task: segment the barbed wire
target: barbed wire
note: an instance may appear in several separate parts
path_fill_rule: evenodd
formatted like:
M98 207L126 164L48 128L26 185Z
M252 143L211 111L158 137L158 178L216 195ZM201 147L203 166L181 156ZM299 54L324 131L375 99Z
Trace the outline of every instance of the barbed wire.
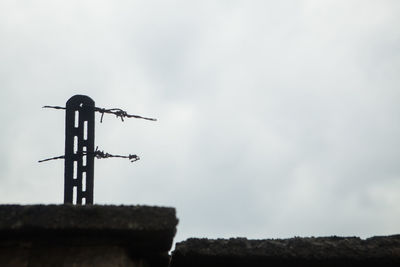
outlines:
M54 157L41 160L38 161L39 163L48 161L53 160L60 159L64 159L65 157L65 155L62 156Z
M106 113L115 115L117 118L120 117L122 122L123 120L124 122L124 117L130 118L145 119L143 120L157 121L157 119L153 118L145 117L137 115L129 114L125 111L119 108L114 108L108 109L104 108L94 107L94 111L101 113L101 117L100 121L102 124L104 114ZM46 106L41 107L44 108L61 109L63 110L67 109L65 107L57 106L50 106L46 105Z
M134 162L140 159L139 156L138 156L134 154L129 154L128 156L120 155L115 155L107 153L106 153L103 151L98 150L98 148L97 146L94 152L93 152L95 157L99 159L108 158L124 158L128 159L132 162Z
M121 121L124 121L124 117L131 118L135 118L148 120L153 121L157 121L157 119L145 117L137 115L128 114L127 112L123 110L118 108L114 108L108 109L95 107L94 110L102 114L100 122L102 122L102 121L104 114L104 113L113 114L118 118L119 116L121 119Z
M134 154L130 154L126 156L124 155L114 155L100 150L99 151L97 146L94 152L84 152L77 154L82 156L87 155L94 154L94 158L95 156L97 159L116 158L124 158L128 159L132 162L134 162L141 159L140 158L140 157ZM37 161L39 162L39 163L48 161L53 160L61 159L65 159L65 155L61 155L63 156L59 156L45 159Z

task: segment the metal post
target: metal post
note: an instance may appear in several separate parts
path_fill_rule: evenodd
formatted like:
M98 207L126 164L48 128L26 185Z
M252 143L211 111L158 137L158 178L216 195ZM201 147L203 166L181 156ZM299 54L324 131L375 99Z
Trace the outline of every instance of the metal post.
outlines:
M93 204L93 190L94 168L94 111L95 103L90 97L83 95L75 95L68 100L66 104L66 119L65 160L65 171L64 176L65 180L64 195L64 203L77 204L82 205L89 204Z

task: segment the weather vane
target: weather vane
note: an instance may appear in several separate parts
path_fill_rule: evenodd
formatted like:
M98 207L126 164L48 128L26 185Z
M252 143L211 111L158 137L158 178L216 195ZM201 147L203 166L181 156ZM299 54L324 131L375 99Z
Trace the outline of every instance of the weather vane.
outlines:
M65 130L65 155L41 160L41 162L58 159L64 159L64 204L71 204L84 205L93 204L94 168L94 158L108 158L113 157L122 158L126 158L133 162L139 160L139 156L131 154L127 156L109 154L94 147L95 129L95 112L101 113L101 123L105 113L114 115L124 121L124 117L131 118L138 118L147 120L156 121L156 119L144 117L136 115L131 115L124 111L118 108L107 109L95 107L95 103L90 97L83 95L76 95L67 100L66 107L54 106L44 106L43 108L63 109L66 111Z

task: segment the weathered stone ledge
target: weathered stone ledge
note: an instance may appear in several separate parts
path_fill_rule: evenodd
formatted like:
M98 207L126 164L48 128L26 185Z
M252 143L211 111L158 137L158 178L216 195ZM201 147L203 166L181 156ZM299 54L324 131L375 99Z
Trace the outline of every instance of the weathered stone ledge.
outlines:
M206 266L210 267L217 266L227 266L231 267L240 266L353 266L400 266L400 235L394 235L383 237L373 237L365 240L355 237L329 237L253 240L248 240L244 238L220 239L189 239L183 242L177 243L172 258L172 267L190 266L195 267Z
M86 206L68 205L0 205L0 266L131 266L137 266L164 267L168 266L170 258L168 252L171 248L178 221L176 217L174 208L139 206L116 206L90 205Z

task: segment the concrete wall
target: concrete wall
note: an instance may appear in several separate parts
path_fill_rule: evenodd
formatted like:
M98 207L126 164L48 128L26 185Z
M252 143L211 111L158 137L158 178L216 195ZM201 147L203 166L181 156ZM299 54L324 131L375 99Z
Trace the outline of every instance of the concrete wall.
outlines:
M198 239L192 238L176 244L176 249L169 255L178 222L173 208L138 206L113 206L31 205L0 205L0 267L20 267L51 266L80 267L87 266L100 267L104 266L137 267L219 267L304 266L358 266L366 267L371 266L400 267L400 235L381 237L373 237L365 240L355 237L328 237L250 240L243 238L221 239Z
M85 266L104 266L165 267L169 265L170 258L168 252L171 248L178 221L173 208L148 207L144 206L109 206L35 205L22 206L16 205L2 205L0 209L0 266L20 267L25 266L72 266L76 267Z
M225 266L229 267L244 266L252 267L265 266L297 266L361 266L359 267L376 266L388 267L400 266L400 234L395 236L379 237L375 237L364 240L354 237L329 237L307 238L277 239L255 240L248 240L244 238L222 239L213 240L205 239L189 239L183 242L176 244L176 248L173 253L171 267L177 267L187 266L198 267L203 266L212 267L217 266L221 267Z

